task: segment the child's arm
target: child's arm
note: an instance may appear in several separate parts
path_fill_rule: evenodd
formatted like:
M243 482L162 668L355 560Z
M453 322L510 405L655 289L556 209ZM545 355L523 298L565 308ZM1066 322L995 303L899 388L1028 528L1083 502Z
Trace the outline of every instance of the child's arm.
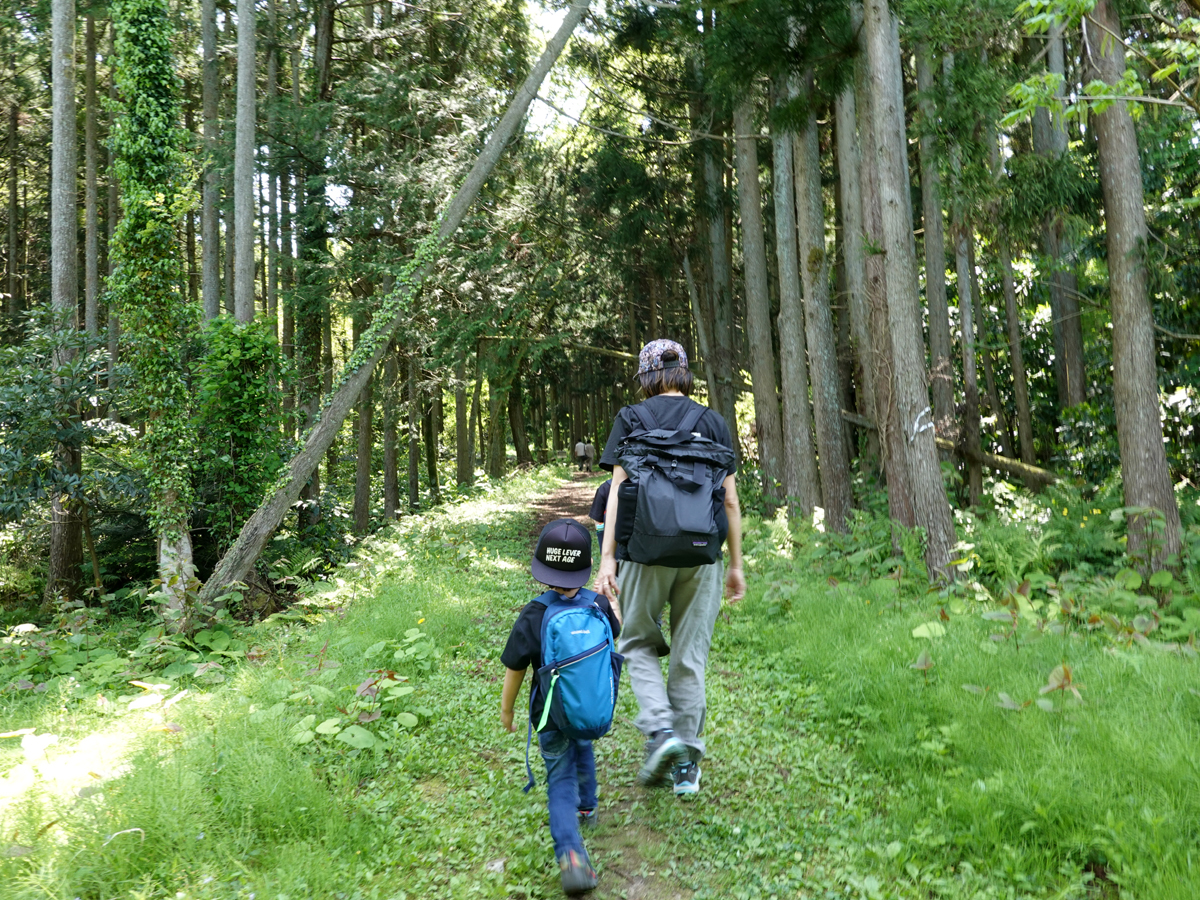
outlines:
M505 677L502 690L501 705L501 718L502 726L509 732L515 732L516 728L513 722L515 701L519 693L526 674L526 670L506 669Z

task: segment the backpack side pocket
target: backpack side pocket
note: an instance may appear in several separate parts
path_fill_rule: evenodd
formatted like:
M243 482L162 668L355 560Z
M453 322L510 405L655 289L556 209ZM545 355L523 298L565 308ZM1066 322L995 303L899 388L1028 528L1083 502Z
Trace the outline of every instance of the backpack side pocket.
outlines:
M617 545L627 544L633 533L636 514L639 489L637 484L625 479L618 487L617 491L618 497L614 535Z

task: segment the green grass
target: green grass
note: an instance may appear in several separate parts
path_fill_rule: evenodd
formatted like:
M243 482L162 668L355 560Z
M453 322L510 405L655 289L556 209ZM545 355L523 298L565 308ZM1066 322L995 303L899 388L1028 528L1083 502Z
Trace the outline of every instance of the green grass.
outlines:
M1111 653L1100 639L1036 635L1023 626L1021 645L982 643L995 627L971 608L953 615L933 643L912 638L912 627L937 619L938 598L917 599L907 582L895 609L895 586L829 584L779 527L748 520L751 565L750 596L718 620L709 675L708 753L699 800L689 804L633 785L642 742L631 725L636 709L626 681L613 734L597 743L603 822L587 842L603 874L597 898L985 898L1118 896L1112 881L1086 883L1100 873L1139 898L1196 896L1194 853L1200 804L1194 753L1200 722L1195 662L1134 649ZM6 898L396 898L559 897L538 761L539 788L524 795L524 738L499 729L500 650L520 605L539 591L526 571L533 523L529 502L562 484L561 469L514 477L483 497L403 522L373 540L290 613L241 635L255 651L215 686L178 678L162 696L191 692L168 710L114 713L143 690L107 691L104 711L93 690L59 681L42 695L0 693L0 728L54 730L65 745L98 731L132 742L127 770L78 795L44 790L0 814L0 896ZM365 723L375 746L359 750L314 726L329 720L346 735L365 701L354 689L385 667L415 690L384 705L381 716ZM1015 713L994 706L999 691L1025 702L1063 661L1083 685L1083 705L1048 714L1034 705ZM0 739L0 776L24 761L14 739ZM781 579L791 582L791 608L765 593ZM908 667L924 647L935 662L927 677ZM983 696L962 690L965 683L989 688Z
M935 877L965 865L992 873L1017 888L1048 894L1077 878L1095 876L1091 889L1140 898L1193 898L1200 895L1200 754L1200 696L1196 656L1116 645L1104 635L1038 628L1031 615L1022 620L1016 640L992 641L1004 623L982 619L987 607L905 589L897 595L893 582L823 584L810 576L790 610L780 612L753 590L740 628L741 640L776 666L820 686L826 723L850 735L858 758L898 787L889 816L905 847L895 856L895 876L901 877L908 859ZM796 571L764 550L779 538L763 527L758 534L760 585ZM1069 665L1083 702L1061 691L1040 693L1054 668ZM943 625L946 634L932 639L913 638L912 630L930 621ZM934 666L926 672L910 667L927 650ZM1023 708L1012 710L999 705L1001 692ZM1053 712L1038 708L1036 700L1052 700Z

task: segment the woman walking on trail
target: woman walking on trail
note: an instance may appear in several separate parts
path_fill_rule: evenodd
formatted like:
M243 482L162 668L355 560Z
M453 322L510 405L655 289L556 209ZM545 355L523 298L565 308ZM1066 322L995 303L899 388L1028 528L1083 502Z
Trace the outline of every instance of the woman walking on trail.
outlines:
M645 759L637 779L644 785L666 785L670 776L676 796L687 797L699 792L705 711L705 672L715 622L720 608L723 587L731 603L741 599L745 591L741 549L741 518L735 479L736 467L728 425L718 413L688 398L694 384L684 349L672 340L654 340L641 349L637 374L645 400L619 410L599 465L612 473L596 592L618 598L623 629L619 643L641 711L635 724L647 738ZM675 523L675 535L661 523L638 534L639 520L650 516ZM661 625L664 608L670 608L670 647ZM698 514L711 524L711 542L695 523ZM685 480L688 486L673 499L671 484ZM669 654L670 660L665 685L659 659ZM728 568L719 556L721 543L727 542ZM632 480L626 466L638 465L640 478ZM653 505L648 506L650 490L659 491ZM673 452L683 463L665 463ZM646 455L647 444L660 449Z

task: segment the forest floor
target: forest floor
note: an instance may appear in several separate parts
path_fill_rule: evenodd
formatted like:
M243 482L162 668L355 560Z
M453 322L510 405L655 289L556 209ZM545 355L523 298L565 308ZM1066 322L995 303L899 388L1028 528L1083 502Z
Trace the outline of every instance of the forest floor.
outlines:
M403 520L363 544L356 559L307 591L295 608L236 634L247 645L246 659L184 677L147 673L138 685L98 690L74 678L0 697L0 733L27 731L0 741L0 867L6 898L319 900L560 897L550 841L540 760L532 754L538 788L523 794L525 735L499 728L500 652L520 606L540 590L528 574L528 557L539 526L557 516L584 517L601 479L557 468L513 476L471 500ZM634 784L642 747L632 692L624 687L613 732L597 743L601 822L585 839L602 877L596 900L735 898L1184 898L1200 880L1191 862L1199 808L1194 751L1200 694L1187 692L1194 664L1157 655L1134 660L1049 634L982 648L978 614L962 615L907 581L841 582L804 561L780 525L749 518L745 529L749 595L719 618L710 662L703 791L690 803ZM1086 676L1088 705L1052 713L1010 711L977 694L1000 684L1019 698L1034 692L1056 662L1068 659ZM937 641L915 638L932 616L944 633ZM936 662L915 671L909 661L928 646ZM1146 733L1158 735L1154 755L1145 753Z

